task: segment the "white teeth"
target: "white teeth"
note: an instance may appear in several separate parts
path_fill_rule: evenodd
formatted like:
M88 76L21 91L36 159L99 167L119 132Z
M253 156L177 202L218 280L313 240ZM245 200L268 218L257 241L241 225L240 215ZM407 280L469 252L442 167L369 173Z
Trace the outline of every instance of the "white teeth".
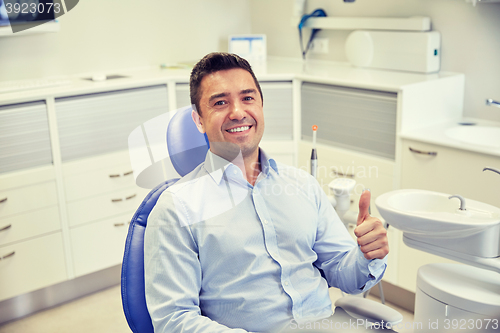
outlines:
M230 129L227 131L233 133L236 132L241 132L249 129L251 127L249 126L242 126L244 127L239 127L231 129Z

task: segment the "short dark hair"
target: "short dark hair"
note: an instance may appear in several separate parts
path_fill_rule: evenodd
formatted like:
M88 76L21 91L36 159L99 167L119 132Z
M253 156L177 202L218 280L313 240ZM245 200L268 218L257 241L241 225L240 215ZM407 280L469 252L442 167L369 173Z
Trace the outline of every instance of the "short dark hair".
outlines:
M263 97L260 85L249 63L244 59L235 54L219 52L215 52L207 55L200 60L194 67L190 76L190 94L191 104L195 106L195 110L201 115L200 103L201 95L200 87L202 80L205 76L215 72L237 68L243 69L250 73L260 94L260 95L263 102Z

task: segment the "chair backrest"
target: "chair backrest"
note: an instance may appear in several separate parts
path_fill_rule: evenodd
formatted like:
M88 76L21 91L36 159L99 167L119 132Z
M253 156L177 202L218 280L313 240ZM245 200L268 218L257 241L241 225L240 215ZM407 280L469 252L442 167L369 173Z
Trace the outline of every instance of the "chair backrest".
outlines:
M129 326L134 333L154 333L151 319L146 304L144 274L144 235L148 217L162 192L179 179L168 180L154 188L145 198L135 213L130 224L126 241L121 276L121 289L123 309ZM167 146L172 163L179 175L183 176L190 172L203 161L209 148L207 137L198 131L191 117L191 107L177 111L170 121L166 131Z

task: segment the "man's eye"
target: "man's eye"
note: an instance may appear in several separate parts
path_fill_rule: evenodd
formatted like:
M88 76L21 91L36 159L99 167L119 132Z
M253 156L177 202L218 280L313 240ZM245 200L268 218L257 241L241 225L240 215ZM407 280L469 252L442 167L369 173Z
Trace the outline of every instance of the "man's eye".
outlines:
M218 101L213 105L222 105L226 104L225 101Z
M249 101L249 100L253 100L254 98L250 96L246 96L244 99L244 100Z

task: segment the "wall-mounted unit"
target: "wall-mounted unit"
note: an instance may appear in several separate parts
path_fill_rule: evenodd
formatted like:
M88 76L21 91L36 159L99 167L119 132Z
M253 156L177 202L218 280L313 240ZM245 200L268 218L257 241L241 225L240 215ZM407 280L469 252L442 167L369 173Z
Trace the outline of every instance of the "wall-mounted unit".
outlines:
M475 7L477 3L500 3L500 0L466 0L466 2L471 3L472 3Z
M411 31L431 31L431 19L427 17L414 16L416 17L400 18L366 17L310 17L304 25L304 27L322 29L349 30L388 30Z

